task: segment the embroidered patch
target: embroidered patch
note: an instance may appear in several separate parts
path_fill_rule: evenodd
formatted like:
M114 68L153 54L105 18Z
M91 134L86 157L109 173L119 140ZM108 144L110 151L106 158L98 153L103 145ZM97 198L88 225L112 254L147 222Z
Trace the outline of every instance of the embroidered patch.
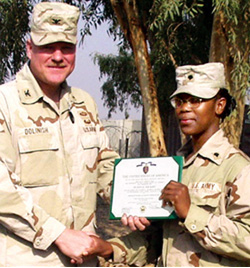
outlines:
M194 194L196 193L202 198L203 198L207 196L211 196L215 194L217 194L221 192L221 185L217 183L213 182L192 182L194 183L190 183L188 187L189 188L189 192Z

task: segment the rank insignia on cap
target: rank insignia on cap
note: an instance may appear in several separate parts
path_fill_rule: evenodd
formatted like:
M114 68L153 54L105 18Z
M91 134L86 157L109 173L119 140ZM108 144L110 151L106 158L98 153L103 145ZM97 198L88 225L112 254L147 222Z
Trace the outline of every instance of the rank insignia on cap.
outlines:
M40 46L56 42L66 42L74 44L78 43L77 42L77 25L79 17L80 11L76 6L70 5L65 3L53 2L41 2L34 7L30 24L31 32L31 36L32 40L35 45Z
M61 19L52 18L52 20L51 18L52 24L56 25L60 25L61 23Z

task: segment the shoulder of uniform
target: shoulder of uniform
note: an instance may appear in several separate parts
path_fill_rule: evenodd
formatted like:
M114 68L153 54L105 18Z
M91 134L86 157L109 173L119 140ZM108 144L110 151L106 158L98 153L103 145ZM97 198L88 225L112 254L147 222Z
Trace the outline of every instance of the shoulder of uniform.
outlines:
M85 106L84 110L85 109L86 109L93 114L98 114L98 109L95 101L91 95L87 92L79 88L73 87L71 87L71 100L75 105L77 107L81 107Z
M15 100L16 95L15 93L17 89L16 88L16 84L15 80L13 81L11 81L4 84L0 85L0 95L2 96L1 99L3 98L8 101L13 101L14 98Z
M243 152L242 150L235 148L234 147L235 151L228 155L228 158L231 158L232 155L234 159L241 160L243 162L250 163L250 159L248 155Z
M230 175L231 173L232 178L234 178L246 167L250 165L250 160L248 156L243 152L240 150L235 148L235 149L233 152L229 153L226 159L224 168L225 168Z
M239 151L240 155L242 155L250 164L250 158L247 154L240 150Z
M91 102L95 103L94 99L93 98L89 93L82 89L75 87L71 87L71 93L73 97L74 95L75 100L78 102L86 101L88 102L92 101Z
M5 89L7 93L9 89L11 88L15 88L16 84L14 79L13 81L8 82L1 85L0 86L0 91L5 91ZM8 90L6 90L7 88Z

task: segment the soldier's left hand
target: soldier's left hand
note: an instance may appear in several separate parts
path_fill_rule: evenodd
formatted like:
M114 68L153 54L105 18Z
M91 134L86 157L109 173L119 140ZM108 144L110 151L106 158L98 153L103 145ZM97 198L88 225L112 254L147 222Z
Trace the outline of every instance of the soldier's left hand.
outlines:
M144 217L132 216L130 215L128 216L124 213L121 219L123 225L128 226L133 231L138 230L142 231L146 229L146 227L150 226L151 222L146 218Z
M163 207L167 205L172 206L174 206L175 211L178 217L184 219L185 219L188 213L190 206L191 203L189 193L187 186L181 183L173 181L170 181L164 188L161 195L159 199L164 201L163 202Z

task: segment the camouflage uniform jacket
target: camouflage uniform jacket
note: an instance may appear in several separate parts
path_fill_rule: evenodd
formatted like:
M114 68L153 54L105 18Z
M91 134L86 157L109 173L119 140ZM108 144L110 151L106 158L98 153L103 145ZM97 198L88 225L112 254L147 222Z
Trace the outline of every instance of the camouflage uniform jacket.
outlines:
M219 130L209 139L197 153L184 163L182 182L188 186L191 200L191 207L185 220L176 220L162 221L163 243L161 250L161 256L158 263L159 266L192 266L250 266L250 260L250 168L249 159L240 151L234 148L223 135L223 131ZM126 237L120 238L116 238L109 240L113 245L115 262L121 261L136 264L140 266L145 264L147 247L151 243L147 241L148 235L143 236L143 232L134 232ZM181 151L182 155L189 155L191 147L191 143L187 143ZM154 239L155 236L150 236Z
M66 81L62 86L62 93L59 107L52 101L44 95L29 68L27 63L17 75L15 80L0 87L0 194L0 266L33 265L70 266L69 259L64 257L52 243L63 231L66 227L78 230L87 230L94 231L96 203L96 193L109 200L114 159L118 155L108 147L108 139L98 117L95 103L88 93L80 89L68 87Z

